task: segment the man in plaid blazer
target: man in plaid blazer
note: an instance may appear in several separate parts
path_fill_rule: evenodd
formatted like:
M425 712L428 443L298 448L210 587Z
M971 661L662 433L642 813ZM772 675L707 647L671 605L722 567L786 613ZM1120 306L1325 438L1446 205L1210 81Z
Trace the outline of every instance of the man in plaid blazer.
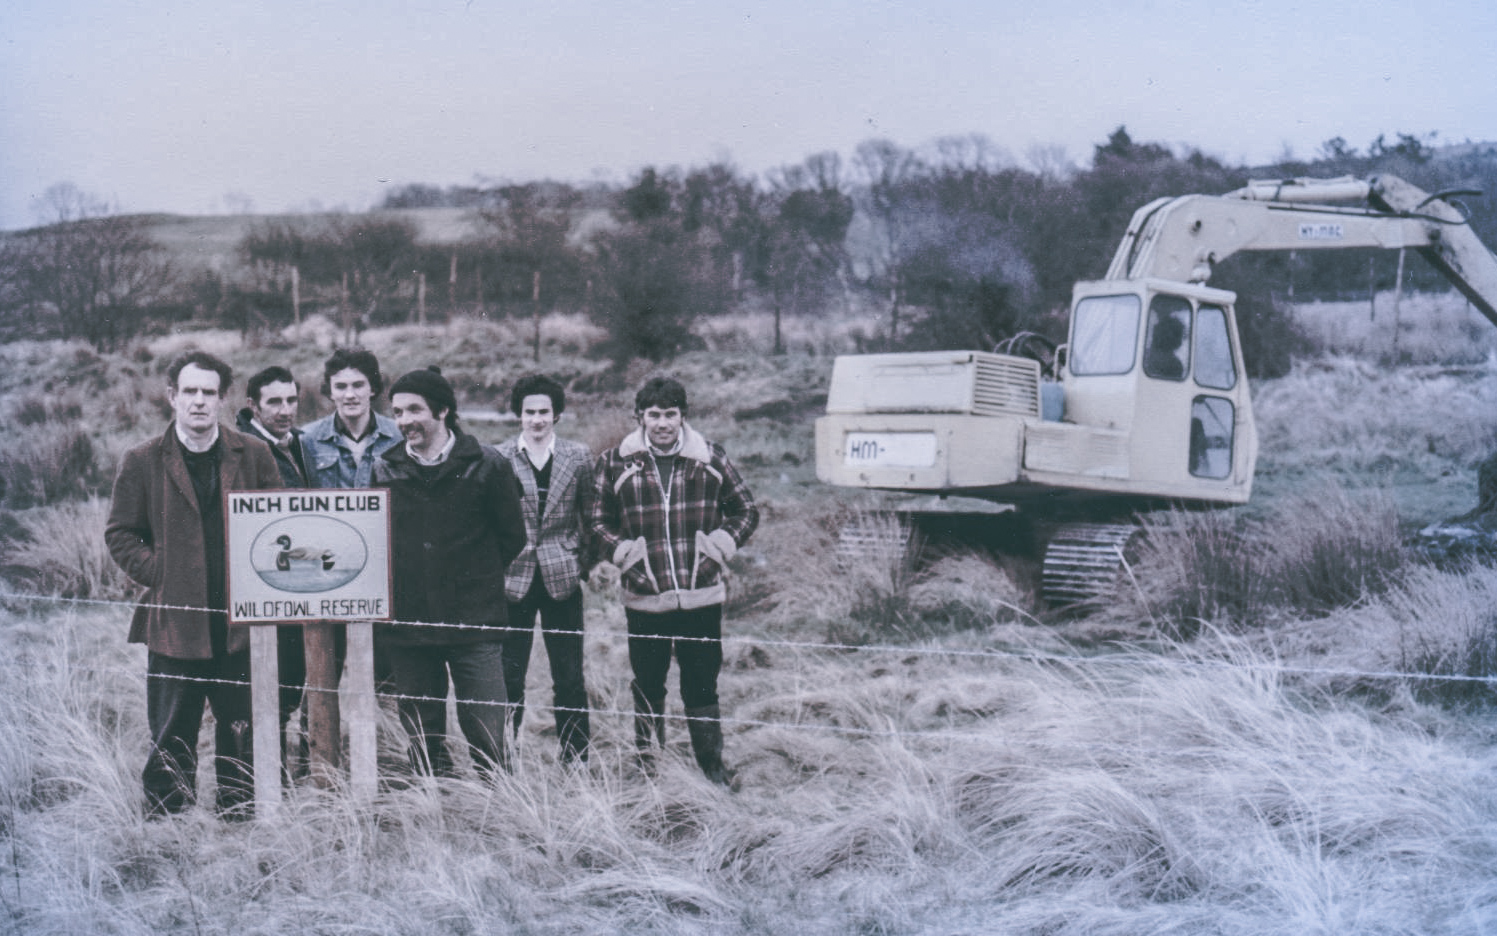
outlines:
M642 761L649 762L653 737L663 748L665 683L673 651L680 666L680 689L693 749L700 768L712 782L730 786L733 777L722 761L723 741L717 685L722 662L721 627L728 561L752 534L760 518L751 494L722 449L685 423L687 403L685 387L671 378L651 378L636 395L635 408L640 428L598 458L592 524L598 547L620 569L633 680L636 745Z
M510 603L508 631L503 644L504 675L508 700L513 708L513 730L518 735L524 711L525 684L533 641L533 627L538 612L553 680L554 716L564 762L586 761L590 732L583 668L583 603L580 584L592 565L590 520L594 486L591 450L581 444L556 437L553 426L566 407L564 388L556 381L540 374L518 380L511 392L511 409L521 421L521 434L499 446L499 453L508 459L523 488L521 502L527 537L526 546L507 569L506 596Z

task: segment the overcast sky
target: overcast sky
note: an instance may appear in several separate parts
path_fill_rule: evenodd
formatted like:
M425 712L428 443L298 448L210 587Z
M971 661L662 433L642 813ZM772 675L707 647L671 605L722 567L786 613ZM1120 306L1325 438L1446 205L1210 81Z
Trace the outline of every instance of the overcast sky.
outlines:
M1361 150L1378 134L1438 132L1440 142L1497 141L1492 52L1497 46L1497 0L1264 0L1187 4L1175 0L922 2L784 0L652 3L498 2L491 0L7 0L0 9L0 230L41 221L39 195L64 180L129 210L204 213L369 207L391 186L414 182L444 185L494 181L626 179L645 165L689 167L724 157L755 174L827 149L849 155L860 141L880 136L916 148L943 136L983 134L1021 165L1038 148L1060 147L1079 164L1121 123L1136 139L1194 146L1231 162L1265 163L1288 151L1306 158L1337 134Z

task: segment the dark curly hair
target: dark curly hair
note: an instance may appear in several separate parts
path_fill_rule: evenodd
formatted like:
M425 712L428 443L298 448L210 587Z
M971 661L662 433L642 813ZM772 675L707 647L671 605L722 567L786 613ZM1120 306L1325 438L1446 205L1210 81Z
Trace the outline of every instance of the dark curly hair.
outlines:
M383 392L384 384L377 358L373 353L363 348L338 348L325 362L321 391L324 396L331 396L330 380L333 375L343 370L351 368L362 372L370 384L372 397L377 397Z
M182 353L173 360L168 369L167 373L169 384L173 391L178 390L178 381L182 370L190 364L206 370L216 371L220 379L219 396L225 396L232 382L233 373L230 365L209 352L198 350Z
M657 376L649 378L637 393L635 399L635 412L640 413L653 406L661 409L678 408L684 417L687 413L687 395L684 386L674 378L663 376Z
M528 395L545 395L550 399L554 416L559 416L565 409L565 390L559 382L549 376L541 374L531 374L523 377L513 386L510 396L510 405L512 413L517 417L521 416L523 401Z

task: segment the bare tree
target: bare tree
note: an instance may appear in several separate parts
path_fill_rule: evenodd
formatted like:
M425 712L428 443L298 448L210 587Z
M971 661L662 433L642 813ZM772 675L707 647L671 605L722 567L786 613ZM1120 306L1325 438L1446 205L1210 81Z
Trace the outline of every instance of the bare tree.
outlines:
M878 248L877 261L888 283L890 310L890 341L897 337L900 313L904 300L904 285L902 277L907 229L910 221L907 200L911 180L923 171L921 163L913 153L888 140L868 140L858 146L853 162L863 179L862 208L875 227Z
M117 215L106 202L65 183L52 186L43 197L47 215L46 225L14 236L11 278L18 301L35 312L38 307L53 311L63 337L84 339L100 350L113 349L140 330L146 308L169 293L176 284L176 273L165 251L153 238L142 218Z
M762 199L759 211L763 220L759 274L760 284L772 299L775 316L775 352L781 352L780 325L782 310L795 312L821 304L839 287L845 296L850 259L846 247L847 230L854 216L853 199L843 188L840 160L834 152L811 156L801 164L789 166L771 174L770 187Z

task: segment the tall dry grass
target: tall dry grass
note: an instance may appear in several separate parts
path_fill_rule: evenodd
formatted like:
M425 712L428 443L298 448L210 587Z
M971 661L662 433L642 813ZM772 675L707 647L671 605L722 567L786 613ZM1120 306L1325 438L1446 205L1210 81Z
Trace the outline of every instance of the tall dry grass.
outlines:
M1293 617L1319 617L1377 596L1400 584L1413 562L1400 533L1397 511L1389 498L1378 490L1354 492L1327 482L1314 491L1284 500L1261 518L1251 518L1239 511L1173 511L1147 516L1137 564L1120 583L1110 611L1124 618L1146 618L1173 637L1191 637L1206 623L1234 630L1267 627Z
M1497 368L1485 364L1469 368L1411 367L1392 369L1344 356L1297 362L1289 376L1255 386L1254 409L1260 436L1260 469L1362 475L1398 468L1433 476L1455 467L1468 471L1497 447Z
M1497 353L1497 331L1461 294L1452 291L1438 294L1408 293L1396 301L1393 292L1377 293L1374 307L1371 301L1302 303L1294 307L1294 316L1312 342L1329 355L1350 355L1381 363L1459 365L1483 363Z
M708 350L671 362L694 393L692 420L738 456L765 513L759 533L735 561L722 684L728 759L743 781L736 795L707 784L691 760L673 692L669 746L653 779L632 765L629 674L622 609L604 573L587 586L587 669L597 745L590 770L572 775L556 766L543 645L532 662L528 717L512 776L398 785L359 805L342 790L291 789L281 819L223 826L204 808L159 824L141 820L138 774L146 747L142 648L124 645L128 607L77 610L63 601L13 601L0 614L0 932L858 933L1469 933L1497 929L1497 803L1486 701L1438 696L1418 674L1480 672L1495 581L1489 569L1457 574L1407 566L1386 547L1391 511L1355 493L1388 479L1453 471L1493 442L1487 369L1388 370L1341 358L1315 362L1257 390L1267 480L1340 478L1347 491L1284 510L1283 526L1258 526L1283 507L1284 491L1228 525L1225 513L1160 519L1160 553L1112 605L1107 639L1067 640L1098 619L1038 623L1023 576L977 552L927 553L923 564L850 567L836 558L837 519L849 509L812 477L808 427L820 360L801 353L765 358L762 330L737 337L755 358ZM1 347L0 394L78 392L83 423L105 453L159 431L164 361L196 336L140 346L127 356ZM492 405L530 362L526 321L378 329L363 334L391 374L437 361L464 384L464 404ZM566 353L587 335L581 326L543 335L543 369L560 370L578 390L563 431L601 447L630 428L629 398L651 366L619 371ZM326 350L320 337L246 347L221 339L241 377L281 359L314 388ZM1203 620L1188 644L1161 638L1159 622ZM1279 552L1314 572L1293 589ZM1328 593L1330 607L1312 612L1298 606Z
M514 772L489 785L473 778L401 786L359 806L340 790L292 789L280 819L224 826L204 808L162 823L141 820L136 774L145 746L140 657L117 644L120 611L54 614L0 665L26 668L25 690L0 695L1 919L24 933L390 932L815 933L914 932L1113 933L1478 932L1497 923L1497 815L1488 777L1496 763L1487 745L1435 710L1423 722L1389 718L1285 680L1269 659L1226 648L1057 659L1004 653L969 634L963 654L761 648L770 663L733 642L724 681L729 754L744 784L735 795L704 782L672 725L672 746L652 780L630 766L628 716L600 712L592 769L568 774L553 762L554 737L527 735ZM601 687L627 683L616 633L590 635L590 677Z
M69 501L20 512L13 516L14 532L0 544L0 566L7 580L24 589L42 595L110 600L126 599L136 588L110 556L104 541L104 531L110 506L107 498L93 497L83 501Z

